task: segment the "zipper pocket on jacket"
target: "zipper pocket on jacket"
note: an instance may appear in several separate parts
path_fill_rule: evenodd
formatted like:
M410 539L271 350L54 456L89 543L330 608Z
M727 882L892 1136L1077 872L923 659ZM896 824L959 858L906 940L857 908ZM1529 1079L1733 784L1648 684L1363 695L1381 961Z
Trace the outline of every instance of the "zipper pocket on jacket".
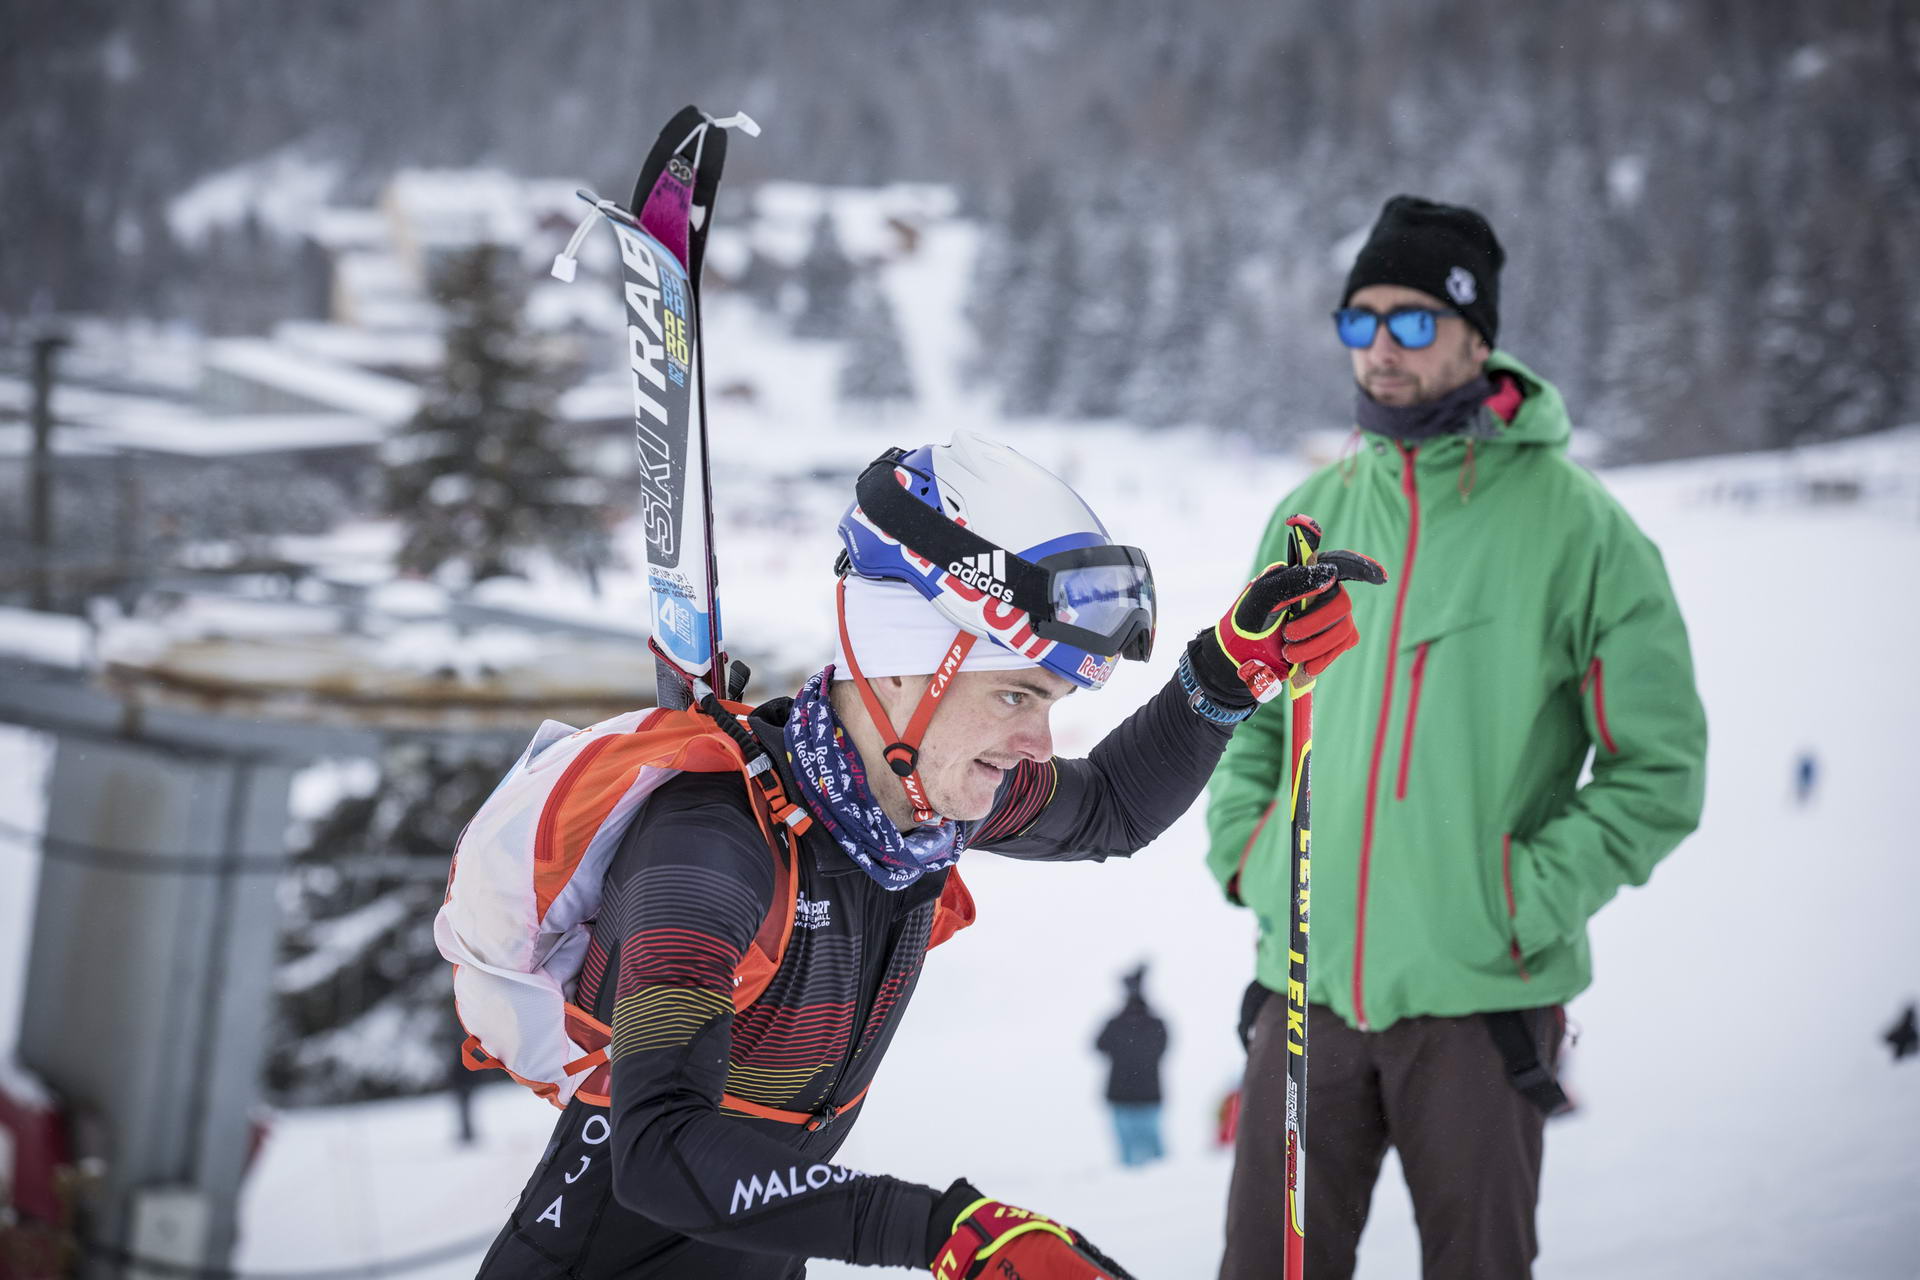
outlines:
M1276 796L1268 805L1255 825L1242 849L1238 863L1227 884L1226 890L1231 900L1237 905L1244 905L1244 899L1240 891L1240 880L1248 861L1251 851L1279 803L1280 796Z
M1406 798L1411 754L1424 673L1430 642L1424 642L1417 648L1410 675L1410 690L1400 759L1399 774L1396 789L1396 800L1403 802Z
M855 991L854 1016L849 1025L847 1047L815 1111L837 1111L835 1097L840 1087L853 1073L863 1054L887 1022L884 1018L879 1026L870 1026L881 996L886 993L891 972L905 934L905 915L889 919L885 933L887 958L881 970L879 983L870 994ZM924 965L925 949L923 944L912 973L902 975L901 986L910 978L916 981ZM898 996L886 1016L891 1020L898 1005ZM938 900L931 899L933 913L938 912ZM860 973L856 970L856 983L865 986Z
M1603 685L1603 663L1597 656L1591 662L1581 685L1582 693L1591 693L1595 721L1601 744L1609 754L1617 754L1617 748L1611 736L1606 716Z
M1514 924L1516 910L1511 877L1511 833L1502 833L1502 874L1510 932L1510 955L1523 981L1530 981L1530 975L1526 968Z

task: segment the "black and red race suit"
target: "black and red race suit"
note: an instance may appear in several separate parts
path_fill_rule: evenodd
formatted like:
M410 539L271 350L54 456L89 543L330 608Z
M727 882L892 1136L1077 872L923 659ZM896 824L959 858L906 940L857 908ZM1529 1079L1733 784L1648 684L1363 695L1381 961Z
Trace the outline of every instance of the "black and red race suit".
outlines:
M761 998L737 1014L730 999L737 965L774 901L774 857L734 774L684 774L659 789L611 862L576 1001L612 1027L610 1108L572 1101L479 1274L482 1280L790 1279L814 1256L875 1265L928 1266L934 1188L832 1163L915 989L949 872L933 871L899 892L882 889L816 823L798 843L796 922L780 965ZM1204 788L1231 732L1190 711L1177 682L1171 682L1082 758L1022 763L1008 774L987 817L966 827L968 847L1033 860L1101 859L1134 853L1172 825ZM755 711L752 725L781 768L789 796L798 796L781 733L791 701L782 698ZM822 1120L814 1127L723 1111L722 1094Z

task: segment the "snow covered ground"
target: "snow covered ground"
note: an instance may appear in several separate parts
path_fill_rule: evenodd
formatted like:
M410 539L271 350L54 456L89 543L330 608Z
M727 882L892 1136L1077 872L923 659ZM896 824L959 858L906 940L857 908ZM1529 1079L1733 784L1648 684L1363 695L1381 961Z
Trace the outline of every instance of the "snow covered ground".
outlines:
M1550 1127L1541 1219L1542 1278L1920 1276L1920 1063L1892 1064L1878 1034L1920 989L1920 873L1911 785L1920 694L1907 653L1920 623L1911 567L1920 560L1920 430L1847 445L1620 471L1608 480L1663 549L1689 623L1712 734L1708 807L1702 828L1639 890L1623 894L1595 920L1596 984L1570 1011L1582 1034L1568 1073L1581 1110ZM1210 1145L1214 1109L1242 1063L1231 1027L1251 964L1252 924L1222 901L1204 867L1200 808L1128 863L1032 867L978 855L963 865L981 921L933 956L908 1020L841 1157L846 1164L943 1186L956 1176L1077 1225L1143 1278L1210 1276L1217 1261L1230 1156ZM1147 548L1163 595L1158 659L1059 709L1058 749L1078 755L1167 676L1184 635L1213 618L1237 585L1270 506L1307 465L1205 434L1001 421L953 375L966 346L958 312L970 238L948 223L886 275L924 402L892 416L853 415L832 405L833 348L778 339L766 319L717 304L708 321L713 385L751 375L759 402L715 404L715 446L732 464L716 483L723 596L734 637L822 661L831 653L827 575L841 495L812 476L846 474L890 443L911 444L968 424L1015 443L1077 484L1122 538ZM244 1199L241 1268L291 1271L408 1256L495 1230L541 1151L554 1113L510 1086L479 1092L480 1144L455 1147L452 1103L440 1098L280 1115ZM1116 1169L1090 1039L1118 1001L1121 970L1150 959L1149 989L1176 1035L1167 1067L1169 1161L1139 1172ZM12 1043L34 871L32 856L0 843L0 1052ZM1390 1162L1361 1252L1367 1280L1416 1274L1417 1245L1405 1192ZM0 820L36 825L43 744L0 727ZM1865 481L1855 502L1806 503L1800 481L1826 476ZM1804 749L1818 753L1822 778L1813 804L1791 803L1792 763ZM410 1275L471 1276L479 1250ZM557 610L589 607L556 583L535 585ZM816 1278L872 1273L817 1262Z
M1582 1033L1569 1073L1582 1110L1550 1128L1541 1217L1541 1277L1920 1276L1920 1065L1892 1063L1878 1033L1920 988L1920 861L1914 857L1910 730L1920 702L1905 656L1920 610L1903 582L1920 537L1913 511L1728 510L1701 501L1714 483L1775 478L1812 459L1755 458L1637 470L1614 486L1664 550L1690 625L1712 733L1708 809L1701 829L1639 890L1623 894L1595 920L1596 984L1570 1010ZM1222 904L1201 866L1202 826L1198 809L1128 865L1037 867L981 859L967 867L982 922L932 958L916 1006L843 1155L847 1162L940 1184L955 1175L1076 1224L1141 1276L1208 1276L1217 1261L1229 1157L1208 1147L1213 1107L1242 1060L1231 1030L1252 944L1248 921ZM1167 1111L1173 1158L1142 1173L1114 1168L1089 1039L1119 997L1115 976L1138 957L1154 961L1150 987L1175 1025ZM1418 1248L1403 1184L1389 1165L1362 1250L1363 1278L1416 1275ZM1204 597L1241 569L1200 558L1206 526L1146 544ZM1814 804L1790 803L1792 762L1803 748L1818 753L1823 777ZM1115 691L1064 706L1092 731L1136 696ZM1871 462L1883 474L1917 474L1920 440L1910 435ZM1795 611L1800 596L1843 605L1848 624L1826 631ZM939 1103L919 1081L944 1081L963 1107ZM1165 614L1169 638L1198 611L1174 605ZM1831 467L1867 464L1838 450L1814 455ZM858 1269L820 1263L809 1274L853 1276ZM1031 1004L1010 1003L1008 991L1032 991Z

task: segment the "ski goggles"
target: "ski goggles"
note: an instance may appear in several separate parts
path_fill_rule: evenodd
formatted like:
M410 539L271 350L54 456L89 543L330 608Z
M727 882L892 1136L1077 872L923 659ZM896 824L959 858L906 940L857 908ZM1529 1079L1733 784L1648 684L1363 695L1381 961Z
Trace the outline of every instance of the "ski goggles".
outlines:
M1436 339L1439 319L1450 312L1424 307L1400 307L1383 314L1369 308L1348 306L1335 310L1332 314L1339 339L1346 347L1358 350L1371 347L1383 320L1389 334L1400 347L1411 350L1425 349Z
M996 544L920 501L896 479L895 471L907 454L893 448L869 465L855 485L860 510L873 526L971 591L977 591L1025 613L1035 635L1100 656L1146 661L1151 654L1157 617L1157 605L1150 564L1140 548L1107 543L1060 550L1031 561Z
M1042 617L1029 610L1036 634L1103 657L1117 656L1145 662L1151 654L1157 611L1151 571L1143 551L1135 547L1106 544L1053 553L1033 563L1045 576L1050 617Z

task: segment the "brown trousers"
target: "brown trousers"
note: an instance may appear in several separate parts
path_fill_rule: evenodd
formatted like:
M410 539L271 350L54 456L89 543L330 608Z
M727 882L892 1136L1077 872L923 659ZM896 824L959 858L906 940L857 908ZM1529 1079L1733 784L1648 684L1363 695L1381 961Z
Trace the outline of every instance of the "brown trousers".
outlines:
M1542 1159L1544 1117L1507 1080L1503 1061L1483 1018L1411 1017L1375 1034L1354 1031L1323 1005L1309 1007L1305 1172L1305 1273L1309 1280L1349 1280L1386 1148L1397 1148L1411 1195L1422 1247L1424 1280L1518 1280L1530 1276L1537 1249L1534 1221ZM1246 1070L1220 1280L1281 1280L1284 1243L1286 1000L1276 993L1258 1014ZM1547 1008L1526 1013L1544 1062L1556 1061L1560 1031L1558 1010Z

